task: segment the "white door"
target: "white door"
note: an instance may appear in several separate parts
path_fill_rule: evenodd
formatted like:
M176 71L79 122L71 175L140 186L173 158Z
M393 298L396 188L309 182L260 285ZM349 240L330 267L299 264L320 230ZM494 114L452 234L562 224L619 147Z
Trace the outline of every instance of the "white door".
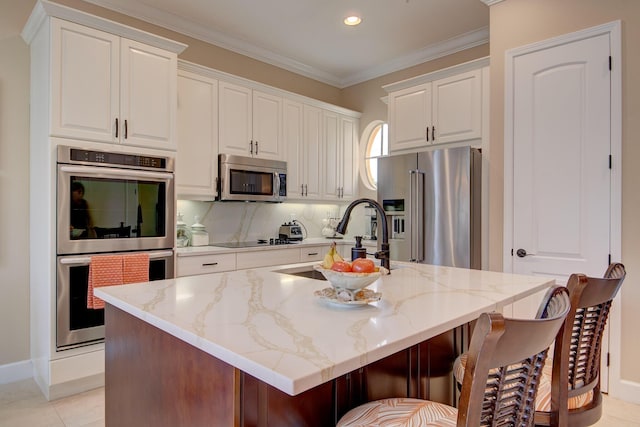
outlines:
M252 138L254 146L252 155L257 157L266 158L277 160L283 160L284 154L282 139L282 108L283 101L281 97L253 90L253 115Z
M159 149L175 149L175 123L177 100L177 57L175 53L134 41L121 38L121 79L120 120L125 122L120 124L120 141L124 144Z
M229 83L220 80L219 85L219 150L221 154L232 154L246 156L252 156L251 144L252 136L252 93L251 89Z
M579 272L594 276L602 276L610 260L611 248L612 171L610 162L621 162L620 158L611 158L612 136L611 108L610 33L599 33L542 47L538 46L508 56L505 143L505 270L517 273L555 277L559 284L565 284L570 274ZM513 316L532 316L542 296L537 295L513 306ZM603 387L606 383L606 369L603 373Z
M393 152L408 149L425 147L433 142L433 135L431 135L432 117L432 83L428 83L405 89L389 94L389 101L388 114L390 151Z

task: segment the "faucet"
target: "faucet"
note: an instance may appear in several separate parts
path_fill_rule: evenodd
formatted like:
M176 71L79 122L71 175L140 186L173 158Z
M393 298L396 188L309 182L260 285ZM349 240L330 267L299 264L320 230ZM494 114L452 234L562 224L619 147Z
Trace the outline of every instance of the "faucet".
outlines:
M390 255L388 239L387 217L383 208L377 201L366 198L360 198L362 199L357 199L350 203L346 209L343 217L336 227L336 233L345 234L352 210L356 206L363 203L367 203L374 207L378 213L382 227L382 237L381 250L375 253L375 258L381 260L381 266L390 271Z

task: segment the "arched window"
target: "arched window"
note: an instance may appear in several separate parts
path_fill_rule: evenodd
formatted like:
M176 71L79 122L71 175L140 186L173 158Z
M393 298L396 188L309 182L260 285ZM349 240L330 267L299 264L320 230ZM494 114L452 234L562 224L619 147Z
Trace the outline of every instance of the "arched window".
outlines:
M362 145L363 147L361 160L362 158L364 167L361 170L361 176L365 186L373 190L377 189L377 158L388 155L388 138L387 123L380 121L375 121L368 125L363 134L363 138L367 143Z

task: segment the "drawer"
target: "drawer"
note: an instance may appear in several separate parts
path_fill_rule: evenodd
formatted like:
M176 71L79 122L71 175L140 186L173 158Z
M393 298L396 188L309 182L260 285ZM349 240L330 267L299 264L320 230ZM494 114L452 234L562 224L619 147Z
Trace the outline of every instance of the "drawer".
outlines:
M240 252L236 253L236 266L238 270L242 269L262 267L272 266L286 264L296 263L300 262L300 248L274 249L276 248L258 251Z
M327 252L329 251L330 247L329 245L325 245L321 246L309 246L300 248L300 262L317 261L322 260Z
M214 273L228 271L232 271L236 269L236 254L232 253L228 253L226 254L214 254L191 256L177 257L177 277Z

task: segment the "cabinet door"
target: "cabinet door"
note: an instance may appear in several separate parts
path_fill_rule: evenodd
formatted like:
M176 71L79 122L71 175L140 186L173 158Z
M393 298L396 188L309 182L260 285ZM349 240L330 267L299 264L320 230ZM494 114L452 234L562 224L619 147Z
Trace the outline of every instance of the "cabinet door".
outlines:
M481 70L475 70L439 80L433 81L433 126L435 130L435 143L446 143L481 138L482 109L481 98L482 85Z
M342 145L342 171L341 198L349 200L357 198L358 189L357 185L358 169L358 133L359 121L349 117L343 116L340 120L341 137Z
M72 23L51 18L51 51L51 135L76 139L105 142L117 142L115 123L119 113L120 62L119 53L119 37Z
M303 108L303 104L292 101L285 100L283 107L283 143L286 148L287 174L287 199L301 199L304 193L302 185L304 180L303 171L303 146L304 142L303 125L304 112Z
M219 141L220 153L247 156L252 155L250 143L252 138L252 93L251 89L221 81L219 84Z
M278 160L282 160L284 156L284 151L282 147L282 98L280 97L254 90L253 93L253 124L252 131L253 151L252 155L256 157L267 158Z
M333 199L339 199L340 193L342 178L342 160L339 117L335 112L323 111L323 132L325 164L323 179L323 198L328 200Z
M312 199L321 199L321 184L326 174L324 159L324 152L322 134L322 109L304 104L304 128L303 161L301 166L304 174L305 197Z
M175 124L177 97L177 57L174 53L126 39L121 39L120 141L124 144L159 149L175 149Z
M212 200L215 195L215 180L217 176L218 134L218 91L217 80L180 70L178 78L177 137L176 172L176 191L179 198L190 198L194 196Z
M432 88L431 83L427 83L395 92L389 94L388 103L389 146L390 152L392 152L424 146L432 141L431 129L432 123Z

